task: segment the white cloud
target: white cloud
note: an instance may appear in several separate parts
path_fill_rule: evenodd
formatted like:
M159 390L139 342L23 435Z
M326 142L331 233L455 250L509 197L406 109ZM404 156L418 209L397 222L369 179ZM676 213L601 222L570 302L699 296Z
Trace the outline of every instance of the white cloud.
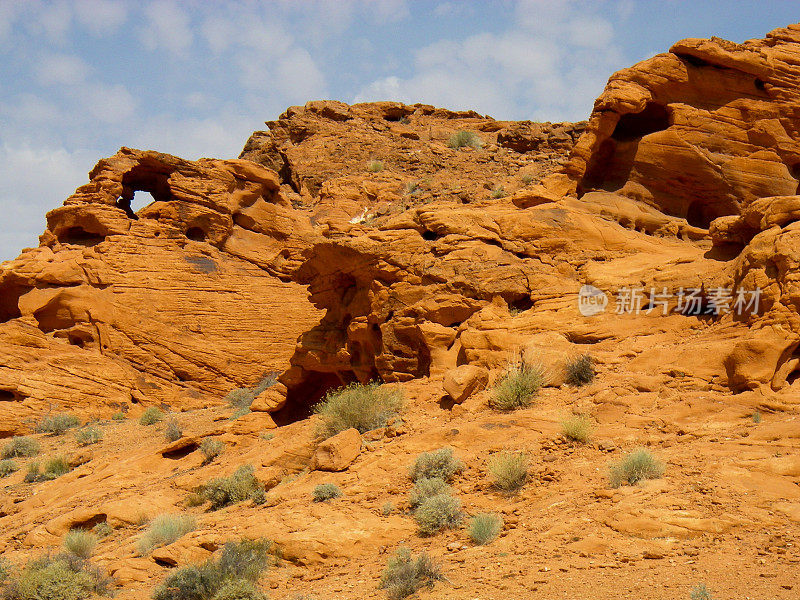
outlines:
M36 70L37 77L39 82L44 85L77 85L83 83L86 79L90 71L89 67L82 59L77 56L68 54L51 54L44 57L40 62Z
M127 19L127 8L123 2L108 0L80 0L74 5L76 17L81 24L93 34L99 36L113 35Z
M140 33L142 41L147 49L153 51L162 48L180 57L184 57L194 41L189 17L178 4L164 0L160 0L147 5L144 10L147 21Z
M90 115L101 122L115 124L119 124L133 115L138 103L125 86L120 84L108 85L100 83L93 83L81 88L78 93L81 106Z
M67 34L71 27L72 13L70 6L65 1L51 3L42 3L34 12L35 23L43 30L46 38L52 42L64 43L66 39Z

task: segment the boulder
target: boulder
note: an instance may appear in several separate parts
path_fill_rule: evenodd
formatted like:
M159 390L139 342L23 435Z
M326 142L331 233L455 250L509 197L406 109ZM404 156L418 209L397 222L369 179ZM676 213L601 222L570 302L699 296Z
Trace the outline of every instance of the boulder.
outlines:
M474 365L466 364L450 370L445 374L443 384L444 391L451 397L456 404L460 404L475 393L486 388L489 377L489 373L485 368Z
M329 471L334 472L346 470L355 460L361 452L362 440L360 433L352 427L322 442L315 451L311 461L311 470Z

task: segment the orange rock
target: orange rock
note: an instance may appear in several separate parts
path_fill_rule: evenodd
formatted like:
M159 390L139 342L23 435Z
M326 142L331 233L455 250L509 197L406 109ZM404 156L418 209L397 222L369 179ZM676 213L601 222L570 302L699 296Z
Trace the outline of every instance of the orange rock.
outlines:
M444 377L443 386L444 390L453 400L456 404L460 404L476 392L484 389L488 383L489 375L488 371L481 367L473 365L463 365L447 372Z
M320 444L314 452L311 462L311 469L325 471L342 471L348 468L359 455L362 447L362 439L358 430L351 428L333 436Z

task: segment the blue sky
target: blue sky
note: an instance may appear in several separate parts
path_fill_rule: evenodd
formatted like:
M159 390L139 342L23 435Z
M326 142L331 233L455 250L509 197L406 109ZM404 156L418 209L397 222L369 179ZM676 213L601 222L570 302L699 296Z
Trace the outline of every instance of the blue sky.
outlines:
M0 0L0 261L15 257L22 247L34 245L45 226L44 213L57 206L79 185L96 161L124 145L172 153L187 158L237 156L249 134L290 106L312 99L331 98L348 102L387 99L424 102L450 108L471 108L500 119L575 120L586 118L610 73L665 50L678 38L719 36L739 42L800 19L797 2L578 0L463 1L375 0L172 1L80 0L65 1Z

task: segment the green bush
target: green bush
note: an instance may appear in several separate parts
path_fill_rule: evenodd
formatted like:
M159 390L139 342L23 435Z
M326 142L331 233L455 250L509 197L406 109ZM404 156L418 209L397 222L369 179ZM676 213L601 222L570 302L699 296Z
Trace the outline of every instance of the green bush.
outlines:
M159 408L155 406L151 406L146 409L139 419L139 423L144 426L150 426L162 421L165 416L164 412Z
M97 524L92 528L92 532L100 538L100 539L105 538L112 534L114 530L107 522L104 521Z
M420 504L414 513L414 517L419 529L419 533L424 536L433 535L444 529L454 529L462 523L461 501L447 493L428 498Z
M25 478L26 483L37 482L53 480L69 472L70 468L68 463L64 457L56 457L45 460L43 467L39 462L34 462L29 465Z
M390 600L402 600L424 588L433 588L436 582L443 579L440 569L427 554L423 552L415 560L408 548L400 548L394 557L390 558L387 567L381 577L380 587L387 590Z
M588 353L567 361L565 365L566 375L566 382L571 385L576 386L581 386L586 385L592 382L595 376L594 362L592 357Z
M45 433L56 436L64 434L68 430L81 424L79 420L75 415L68 413L59 413L61 414L51 415L43 418L36 428L36 432L41 433Z
M410 469L409 474L412 481L416 481L423 478L431 479L435 478L439 478L447 482L451 481L454 475L463 471L464 467L463 463L453 455L453 448L446 447L435 451L429 452L424 452L419 455Z
M10 564L4 557L0 556L0 587L4 584L11 574L12 568Z
M441 494L452 494L452 488L440 477L420 477L415 483L414 487L410 493L408 503L410 508L414 510L420 506L424 501L434 496Z
M103 433L98 427L89 426L78 430L75 434L76 442L81 446L88 446L100 442L103 438Z
M164 434L166 440L170 442L174 442L180 439L183 435L182 429L178 421L173 416L167 423Z
M506 192L502 186L498 186L492 190L491 197L494 199L498 199L502 198L506 196Z
M665 468L663 463L655 458L652 453L645 449L639 449L624 457L620 462L610 467L609 477L610 483L614 489L626 484L633 485L645 479L658 479L663 475Z
M491 405L498 410L509 411L526 407L530 405L544 383L544 372L540 366L518 363L509 367L494 387Z
M317 434L321 437L328 438L347 429L354 428L362 433L385 426L390 418L400 413L405 405L400 390L383 387L376 383L364 384L353 384L328 393L324 400L313 409L321 418L317 428Z
M700 583L691 590L690 595L690 600L713 600L710 592L704 583Z
M313 491L313 498L314 502L322 502L341 497L342 493L341 489L336 485L332 483L324 483L316 486Z
M252 388L243 387L234 389L226 396L225 401L233 407L240 410L249 409L254 399L277 382L276 373L268 373Z
M264 541L243 540L239 542L229 542L225 544L218 560L210 560L203 564L180 568L169 575L161 585L156 588L153 595L154 600L263 600L255 584L268 565L268 560L271 543Z
M483 513L475 516L471 519L468 530L468 534L472 542L478 545L486 545L495 540L502 530L503 526L503 520L499 515L488 513Z
M367 168L369 172L374 173L383 171L384 167L384 163L379 160L372 160L367 163Z
M224 452L225 444L223 441L213 438L204 438L201 442L200 449L204 457L204 464L210 463Z
M465 130L460 130L451 136L448 141L448 146L451 148L456 149L464 147L471 147L475 149L479 149L483 146L483 142L477 134L471 131Z
M573 415L561 421L562 433L567 439L579 442L584 443L590 439L592 428L592 422L590 418L584 415Z
M126 417L125 413L123 411L119 411L111 416L112 420L117 421L123 421L127 418Z
M63 554L52 557L48 556L31 561L20 571L9 580L3 591L3 600L83 600L97 595L106 597L109 593L111 581L86 561L77 557Z
M382 506L381 511L381 515L385 517L390 515L393 511L394 513L395 508L392 502L387 502Z
M216 510L232 504L239 503L251 498L261 486L254 474L254 468L250 465L242 465L231 476L214 479L203 486L202 493L205 498L211 502L211 509Z
M523 452L511 451L503 451L495 455L489 460L488 467L489 471L493 477L495 486L500 489L506 492L516 492L524 486L528 478L528 461L527 454Z
M69 553L82 559L89 559L98 543L98 538L94 533L81 529L71 529L64 537L62 541L63 548Z
M2 452L2 458L30 457L37 455L40 451L40 445L36 439L26 436L14 436L11 440L4 445Z
M161 514L151 521L147 530L137 544L137 549L140 555L145 556L151 553L153 549L171 544L187 533L196 529L196 521L194 517L190 515L179 515Z
M2 459L0 462L0 478L6 477L19 470L19 467L15 461L11 459Z

